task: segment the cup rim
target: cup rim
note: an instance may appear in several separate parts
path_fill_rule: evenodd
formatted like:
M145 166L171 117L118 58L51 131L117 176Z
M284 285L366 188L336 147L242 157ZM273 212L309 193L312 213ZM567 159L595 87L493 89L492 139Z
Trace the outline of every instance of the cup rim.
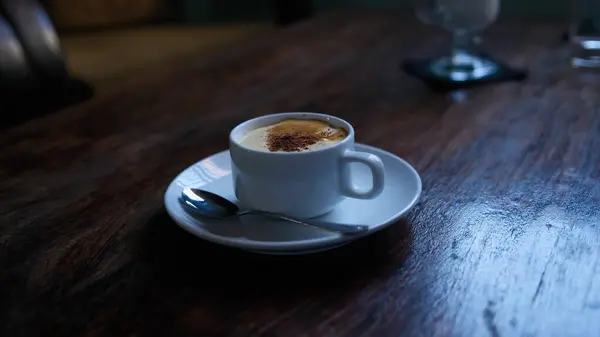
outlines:
M229 142L239 148L251 153L272 155L277 156L289 156L306 155L323 152L334 149L352 140L354 136L354 128L349 122L339 117L323 113L309 112L283 112L258 116L245 121L239 124L232 129L229 134ZM270 152L253 149L244 146L234 139L234 136L247 125L260 120L270 118L280 118L282 120L288 118L309 117L305 119L315 119L322 120L329 123L331 119L333 119L340 123L346 130L348 134L343 140L330 146L317 149L311 151L289 152Z

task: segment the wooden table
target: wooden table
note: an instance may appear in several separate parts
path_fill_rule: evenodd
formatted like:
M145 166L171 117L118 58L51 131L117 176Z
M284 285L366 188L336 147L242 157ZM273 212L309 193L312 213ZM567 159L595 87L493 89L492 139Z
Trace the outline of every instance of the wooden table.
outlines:
M497 23L486 36L488 51L512 64L527 67L532 73L526 82L497 84L474 89L460 95L436 94L398 69L405 57L435 54L448 36L391 13L345 13L330 14L241 44L236 48L162 73L116 93L12 129L0 135L0 215L0 336L337 336L600 336L600 75L569 69L567 47L560 40L562 24ZM320 111L340 116L355 124L359 141L381 147L408 159L420 172L425 186L421 201L403 222L339 250L303 257L268 257L220 247L199 240L176 226L164 212L162 196L170 180L182 169L205 156L227 147L227 132L240 121L266 113L302 110Z

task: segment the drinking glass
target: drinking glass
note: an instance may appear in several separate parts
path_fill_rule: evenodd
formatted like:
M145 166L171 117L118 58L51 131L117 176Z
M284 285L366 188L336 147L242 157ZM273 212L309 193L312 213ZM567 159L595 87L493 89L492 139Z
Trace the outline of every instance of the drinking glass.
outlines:
M416 14L420 21L426 24L435 25L440 25L442 18L441 12L441 8L438 4L439 0L415 0L414 3Z
M496 63L478 54L474 49L473 42L474 36L495 21L499 12L500 0L415 0L415 9L418 17L423 23L439 25L453 34L452 48L450 53L431 62L430 67L431 72L437 76L449 79L453 81L464 81L483 78L494 74L498 69Z
M600 68L600 0L572 0L571 4L572 16L570 31L570 38L573 45L573 54L571 60L573 66L577 67Z

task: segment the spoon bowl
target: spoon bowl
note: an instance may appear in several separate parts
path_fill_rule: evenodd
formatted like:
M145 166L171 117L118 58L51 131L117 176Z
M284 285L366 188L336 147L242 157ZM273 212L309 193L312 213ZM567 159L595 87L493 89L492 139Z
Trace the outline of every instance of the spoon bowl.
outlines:
M240 211L237 205L218 195L210 192L198 189L185 188L182 193L182 199L185 205L186 205L197 213L207 217L223 219L236 216Z

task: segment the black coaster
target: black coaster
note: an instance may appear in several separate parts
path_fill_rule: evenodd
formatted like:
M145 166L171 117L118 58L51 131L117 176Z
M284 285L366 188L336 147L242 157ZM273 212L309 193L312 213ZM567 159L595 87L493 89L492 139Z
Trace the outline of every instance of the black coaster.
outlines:
M449 78L438 76L431 71L430 64L435 60L431 59L411 59L405 60L400 67L408 74L424 81L432 90L445 92L477 86L500 81L521 81L525 79L528 74L526 70L522 69L516 69L508 66L501 62L486 57L486 59L492 62L496 65L498 70L492 74L481 78L462 81L456 81Z

